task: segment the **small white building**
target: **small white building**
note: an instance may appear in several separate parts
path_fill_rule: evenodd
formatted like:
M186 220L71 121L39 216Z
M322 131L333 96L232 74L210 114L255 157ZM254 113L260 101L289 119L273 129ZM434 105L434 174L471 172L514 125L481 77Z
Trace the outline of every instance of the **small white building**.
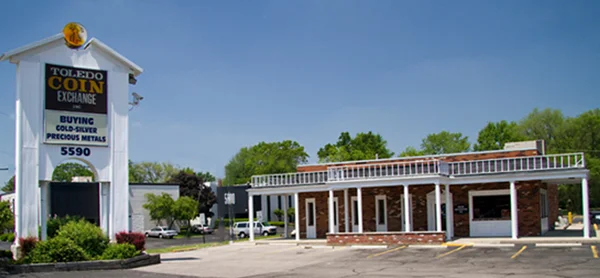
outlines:
M169 194L176 201L179 197L179 184L150 184L146 183L136 184L129 184L129 230L135 232L142 232L152 228L157 225L156 221L151 220L149 211L143 208L143 206L146 202L145 194L150 193L157 195L165 193ZM164 220L157 224L162 225L169 225ZM178 226L173 228L178 229Z

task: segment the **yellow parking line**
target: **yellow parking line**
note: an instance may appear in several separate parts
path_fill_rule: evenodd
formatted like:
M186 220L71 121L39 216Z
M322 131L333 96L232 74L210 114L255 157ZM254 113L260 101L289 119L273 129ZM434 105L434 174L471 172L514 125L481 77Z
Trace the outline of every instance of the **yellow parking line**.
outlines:
M512 256L511 255L511 259L514 259L522 253L527 247L528 246L524 246Z
M459 251L471 245L463 245L459 247L458 248L442 254L438 255L436 258L440 258L451 254L455 252Z
M405 248L408 246L402 246L392 249L388 250L375 254L373 254L367 257L367 258L371 258L386 254L392 252L400 250Z
M593 255L594 258L599 258L598 253L596 246L592 245L591 248Z

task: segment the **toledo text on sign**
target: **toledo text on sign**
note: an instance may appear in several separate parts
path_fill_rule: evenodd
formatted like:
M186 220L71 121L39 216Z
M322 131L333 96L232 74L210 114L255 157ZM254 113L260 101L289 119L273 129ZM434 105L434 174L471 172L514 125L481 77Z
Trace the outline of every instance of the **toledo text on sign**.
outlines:
M100 146L107 146L107 71L77 68L56 65L46 64L45 74L45 133L44 142L50 144L85 145Z

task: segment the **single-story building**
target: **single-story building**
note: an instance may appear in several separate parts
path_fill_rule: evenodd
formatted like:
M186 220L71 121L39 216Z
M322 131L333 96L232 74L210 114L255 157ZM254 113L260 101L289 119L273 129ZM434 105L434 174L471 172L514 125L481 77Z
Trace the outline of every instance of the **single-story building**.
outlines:
M149 211L143 208L143 206L146 202L145 194L151 193L157 195L161 195L165 193L169 194L175 201L180 197L179 184L141 183L130 183L129 188L129 230L135 232L142 232L153 228L157 225L156 221L151 220ZM169 224L162 220L157 224L165 226ZM178 227L174 228L178 230Z
M295 238L326 238L329 244L366 243L438 243L458 237L507 237L540 236L553 228L558 216L558 184L576 184L582 186L585 228L583 237L589 237L588 176L583 153L557 154L546 154L543 140L507 143L503 150L344 162L298 166L295 173L253 176L249 195L249 210L253 212L254 196L282 196L286 199L292 197L296 209L295 226L300 228Z

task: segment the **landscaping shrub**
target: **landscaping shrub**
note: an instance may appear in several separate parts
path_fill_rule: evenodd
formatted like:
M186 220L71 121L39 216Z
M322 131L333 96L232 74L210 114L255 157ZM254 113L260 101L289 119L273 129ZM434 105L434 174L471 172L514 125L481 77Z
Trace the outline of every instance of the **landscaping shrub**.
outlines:
M81 220L84 218L77 216L67 216L65 217L59 217L51 218L47 220L47 234L48 238L52 238L56 236L60 228L67 223L72 222L76 222Z
M12 259L13 255L11 251L9 250L0 250L0 258L7 258Z
M11 242L13 242L15 238L15 237L14 233L3 233L5 234L0 234L0 241Z
M116 236L117 243L121 244L124 243L128 243L134 245L137 251L141 251L145 250L145 238L144 234L137 232L119 232Z
M134 257L139 253L134 245L127 243L121 244L110 244L104 251L101 257L104 261L105 260L126 259Z
M83 249L70 239L62 237L57 237L44 241L38 242L33 250L25 257L24 262L27 263L46 263L65 262L84 261L88 259L89 257Z
M76 222L69 222L62 226L58 232L56 238L64 238L72 240L77 245L83 249L91 257L96 257L102 255L108 244L109 240L104 234L100 227L84 220L80 220Z
M28 254L33 250L38 242L38 239L35 237L28 237L26 238L19 238L19 244L21 252L21 256L25 257Z

